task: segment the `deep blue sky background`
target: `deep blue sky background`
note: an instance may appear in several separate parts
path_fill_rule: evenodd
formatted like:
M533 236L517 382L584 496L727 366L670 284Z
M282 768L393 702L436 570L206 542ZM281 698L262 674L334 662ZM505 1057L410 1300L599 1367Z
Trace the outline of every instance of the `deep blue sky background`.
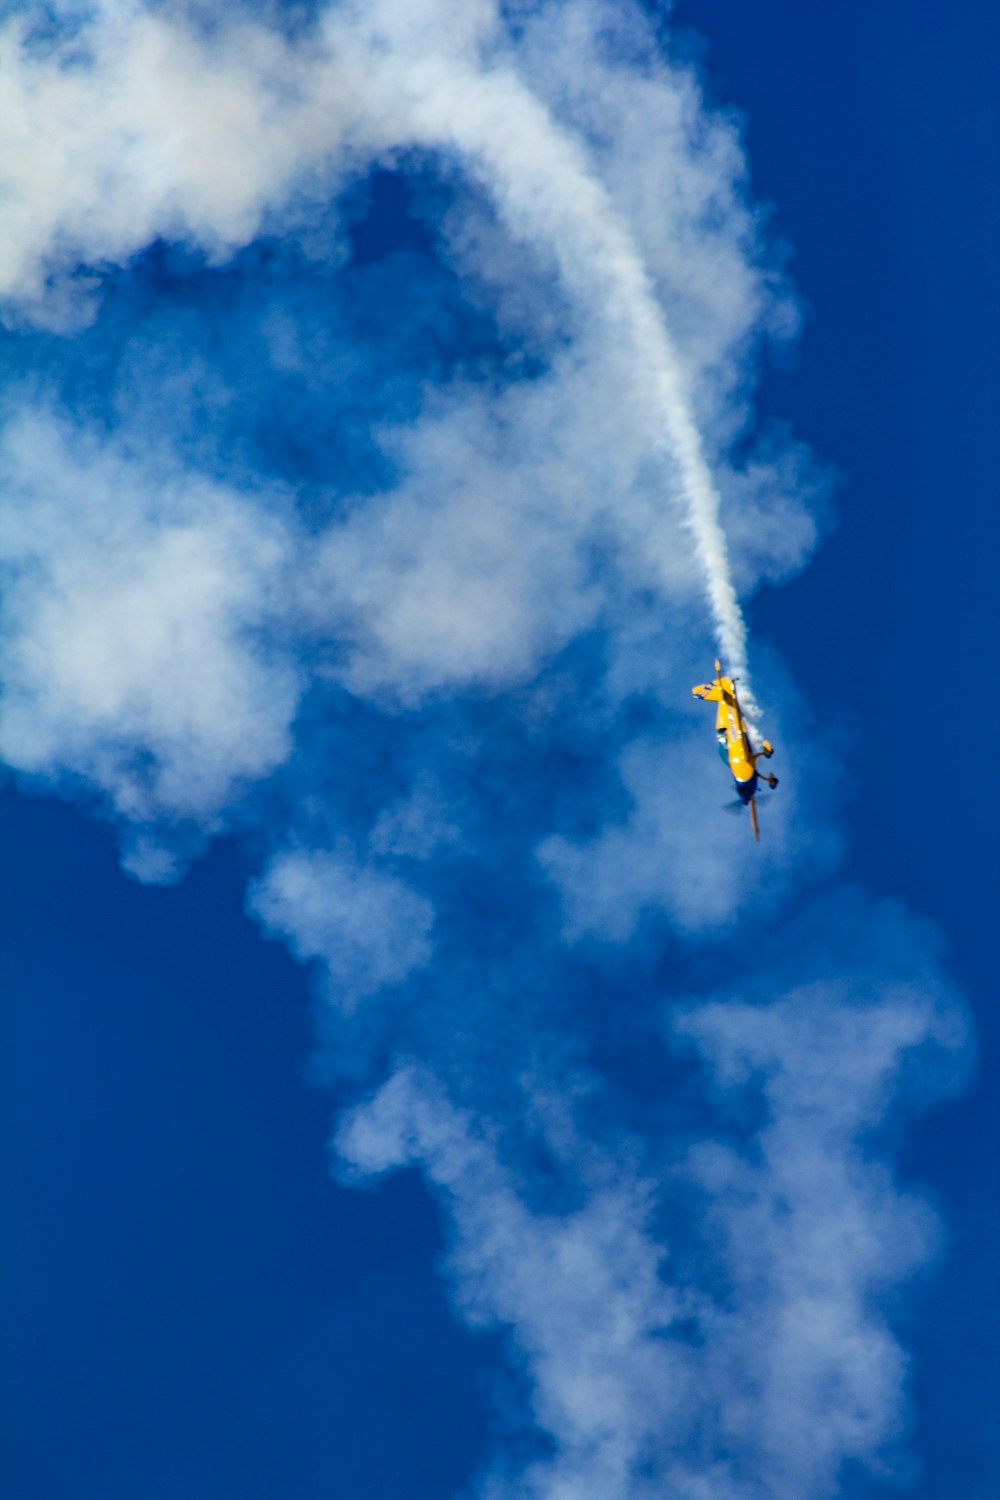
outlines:
M1000 637L998 420L1000 416L1000 121L995 84L1000 64L1000 15L977 0L948 10L899 0L821 8L767 2L743 7L701 0L677 6L676 16L710 38L707 61L717 94L748 112L748 149L757 191L775 205L777 227L793 246L792 271L809 308L799 363L764 380L760 408L782 415L841 470L837 528L800 579L760 596L749 612L752 627L775 642L816 701L852 733L849 872L876 890L897 895L942 924L953 965L974 1001L983 1051L978 1081L962 1103L926 1118L914 1132L908 1161L940 1192L953 1237L947 1259L926 1282L916 1311L925 1485L917 1494L987 1496L1000 1482L998 1447L1000 1294L988 1269L1000 1256L997 1168L1000 1152L1000 1032L994 937L999 885L992 856L1000 835L1000 806L982 750L1000 734L1000 709L987 684Z
M313 1500L332 1491L356 1500L449 1495L485 1454L494 1346L457 1328L434 1267L441 1245L433 1208L414 1175L395 1178L374 1194L349 1193L330 1182L324 1149L332 1098L306 1083L310 1001L305 973L243 916L246 870L234 845L216 847L175 890L142 889L119 874L111 833L67 806L3 791L3 1079L2 1394L4 1491L20 1500L258 1496ZM900 1317L915 1356L921 1500L986 1499L1000 1484L996 1168L999 1146L995 943L997 787L988 752L1000 733L992 673L1000 620L997 606L1000 220L998 216L1000 15L985 2L942 8L917 0L807 7L795 0L688 0L676 19L698 29L714 96L746 110L753 181L794 250L793 272L810 309L797 364L765 377L762 410L784 418L842 473L837 529L801 578L754 601L750 626L783 654L817 706L848 731L855 776L847 804L848 875L938 921L979 1020L982 1060L974 1088L912 1131L904 1170L932 1186L952 1235L947 1254L905 1299ZM367 259L391 233L391 219L360 242Z

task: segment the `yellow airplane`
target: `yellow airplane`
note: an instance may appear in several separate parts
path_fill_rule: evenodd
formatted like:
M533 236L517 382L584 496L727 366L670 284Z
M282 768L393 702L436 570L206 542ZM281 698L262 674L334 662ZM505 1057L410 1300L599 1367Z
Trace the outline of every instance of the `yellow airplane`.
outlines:
M771 758L773 747L764 739L760 751L754 751L749 731L739 704L734 680L723 675L719 660L714 663L717 675L715 682L696 686L692 690L695 697L718 703L716 734L720 756L728 766L735 780L740 801L749 808L755 838L759 839L759 826L755 799L761 779L773 789L778 786L778 778L771 774L757 771L757 762L761 757Z

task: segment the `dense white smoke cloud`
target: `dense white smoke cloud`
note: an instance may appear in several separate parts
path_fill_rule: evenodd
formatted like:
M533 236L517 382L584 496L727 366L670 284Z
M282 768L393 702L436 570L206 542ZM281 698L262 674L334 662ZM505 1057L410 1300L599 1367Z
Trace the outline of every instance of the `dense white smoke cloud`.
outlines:
M691 1417L689 1353L663 1336L683 1314L683 1300L660 1280L661 1250L647 1234L650 1188L606 1160L590 1161L591 1186L584 1206L570 1215L536 1215L526 1207L515 1180L474 1122L453 1109L429 1080L410 1069L396 1073L371 1103L347 1118L337 1141L346 1168L366 1175L419 1163L441 1196L458 1233L449 1262L463 1316L475 1326L508 1325L529 1362L534 1382L533 1419L560 1444L559 1459L517 1475L511 1487L498 1475L484 1484L483 1495L509 1494L590 1497L648 1493L648 1486L632 1487L630 1477L644 1453L657 1449Z
M69 317L65 280L45 301L46 277L84 262L123 261L157 235L191 237L218 258L251 241L269 212L294 212L296 193L329 191L331 173L414 144L457 154L485 187L513 235L544 248L599 339L606 381L622 382L647 426L647 442L665 454L664 484L676 489L702 572L719 644L751 710L744 625L730 570L717 490L694 417L690 376L668 331L638 247L578 136L559 126L541 98L522 81L492 5L484 4L459 17L453 4L430 10L384 1L331 11L308 49L281 41L259 26L241 22L207 37L169 15L102 7L88 35L60 57L30 45L16 16L1 37L0 76L7 101L0 119L0 138L10 162L3 186L12 206L0 287L24 311ZM665 520L652 526L645 545L654 570L669 576L674 528ZM576 8L581 32L596 34L611 14L601 5ZM80 50L93 64L80 70L76 60Z
M67 38L39 38L32 10L9 16L0 34L0 139L7 228L0 257L0 291L27 315L69 324L93 314L93 304L71 284L80 266L123 263L156 238L192 238L220 259L254 238L268 209L284 203L304 172L318 167L359 111L347 72L297 50L265 28L237 17L213 37L198 30L180 9L152 11L137 5L96 4L81 29L73 28Z
M118 814L139 823L162 817L210 822L246 783L267 775L287 756L299 687L293 664L262 642L274 626L290 545L274 496L239 494L179 470L176 464L77 432L44 411L21 411L7 422L0 444L0 481L5 498L0 524L4 632L0 645L4 690L0 708L0 752L8 763L34 775L82 777L103 794Z
M916 927L892 911L868 914L855 900L819 914L824 927L852 918L859 943L908 964L894 944L909 944L923 983L887 982L862 959L851 972L749 1005L714 999L669 1014L669 1035L697 1049L730 1130L711 1138L659 1142L650 1176L637 1175L635 1163L651 1153L625 1138L560 1159L560 1175L573 1178L578 1204L568 1211L528 1212L518 1168L502 1161L507 1123L477 1120L453 1107L423 1072L406 1066L342 1124L335 1143L346 1170L369 1175L419 1163L433 1184L456 1233L449 1266L457 1304L472 1324L507 1328L528 1376L531 1417L554 1445L554 1454L510 1480L498 1472L483 1484L483 1496L534 1495L550 1500L659 1496L796 1499L837 1494L845 1461L880 1467L905 1431L905 1357L879 1308L879 1295L927 1259L937 1242L937 1224L924 1201L901 1190L868 1146L903 1078L917 1099L954 1087L961 1073L965 1034ZM548 1108L527 1093L521 1106L557 1157L567 1134L565 1103ZM748 1109L761 1119L749 1137L734 1124ZM754 981L764 991L781 980L766 972Z
M782 895L803 866L828 863L835 838L787 778L751 873L746 825L715 818L724 785L689 685L707 671L703 593L731 668L745 672L745 634L735 591L801 567L817 536L807 461L779 436L737 461L754 341L795 321L761 250L737 131L705 108L693 73L667 60L639 11L582 0L503 11L486 0L382 0L332 7L289 36L242 15L106 4L52 36L14 15L0 30L0 178L9 208L0 289L12 329L55 331L62 350L110 325L114 298L157 238L249 286L225 331L249 341L208 380L176 329L135 330L102 410L27 378L7 398L1 438L0 755L20 774L97 796L123 824L133 874L170 879L176 843L248 820L268 852L248 902L260 925L321 973L325 1021L354 1067L351 1026L382 1028L380 1051L412 1056L340 1132L341 1163L362 1175L418 1163L450 1215L455 1302L467 1319L509 1328L551 1457L483 1479L482 1494L640 1500L667 1491L694 1500L808 1500L833 1493L845 1460L877 1466L903 1425L905 1361L879 1310L879 1294L931 1251L929 1217L867 1149L913 1055L958 1053L934 963L905 924L871 938L885 965L916 969L905 987L862 965L846 995L834 967L794 980L774 969L759 994L688 1003L669 1026L663 1064L697 1076L712 1126L625 1128L581 1059L604 1038L564 967L610 951L649 924L678 951ZM239 255L261 235L334 273L347 264L351 190L378 166L408 174L436 268L490 325L488 356L465 344L436 377L415 359L405 401L322 307L281 302ZM339 467L335 423L325 469L281 483L255 468L246 432L228 471L187 414L204 401L211 430L245 392L289 372L304 388L314 374L357 389L378 459L361 478ZM441 290L412 257L391 305L403 352L433 341L408 305ZM360 277L341 295L374 313L392 289ZM807 769L810 756L784 693L790 759ZM797 961L811 943L788 934Z

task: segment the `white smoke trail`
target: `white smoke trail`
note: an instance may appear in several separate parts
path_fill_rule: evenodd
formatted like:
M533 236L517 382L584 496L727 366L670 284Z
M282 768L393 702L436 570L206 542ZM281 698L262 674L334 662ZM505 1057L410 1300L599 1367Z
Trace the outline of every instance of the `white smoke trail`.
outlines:
M639 399L649 413L652 442L673 464L720 651L731 673L741 680L741 697L751 721L760 715L750 686L746 627L731 574L718 493L693 414L680 361L637 246L589 164L583 147L557 124L550 112L510 66L475 68L440 47L415 62L393 43L397 23L388 6L375 11L383 26L368 24L364 63L369 79L407 115L411 140L460 153L473 176L487 188L502 218L516 236L542 244L554 257L565 285L586 308L599 311L614 344L616 334Z
M555 262L564 285L615 357L607 379L630 389L648 427L650 445L670 466L701 571L719 650L740 682L751 715L746 630L729 564L717 489L693 412L687 376L635 238L580 139L530 86L494 4L461 5L375 0L367 6L339 6L323 20L322 41L310 54L246 20L233 23L222 59L178 18L99 4L90 32L96 63L94 96L78 95L77 75L33 54L13 22L2 34L0 71L10 103L0 110L0 136L6 141L4 178L11 191L10 231L0 261L0 286L38 311L50 261L73 247L84 260L122 260L158 234L188 233L218 255L252 239L266 213L315 174L329 187L329 170L380 159L415 145L458 155L514 236L537 245ZM651 525L649 563L665 579L675 532L665 516ZM46 315L58 318L58 299L71 291L49 286ZM117 151L121 139L135 143L127 153Z

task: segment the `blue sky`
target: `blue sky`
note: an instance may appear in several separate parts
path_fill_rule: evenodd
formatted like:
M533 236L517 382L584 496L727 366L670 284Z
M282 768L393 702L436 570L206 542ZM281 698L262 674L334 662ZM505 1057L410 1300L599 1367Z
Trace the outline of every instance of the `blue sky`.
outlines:
M436 1497L986 1497L997 1485L997 1034L989 851L1000 834L986 751L1000 727L981 675L996 637L997 202L996 19L985 4L846 6L533 4L381 3L364 7L7 7L0 53L4 187L0 757L4 760L4 1479L25 1500ZM762 844L730 816L706 710L689 696L720 647L751 675L782 786L762 808Z

